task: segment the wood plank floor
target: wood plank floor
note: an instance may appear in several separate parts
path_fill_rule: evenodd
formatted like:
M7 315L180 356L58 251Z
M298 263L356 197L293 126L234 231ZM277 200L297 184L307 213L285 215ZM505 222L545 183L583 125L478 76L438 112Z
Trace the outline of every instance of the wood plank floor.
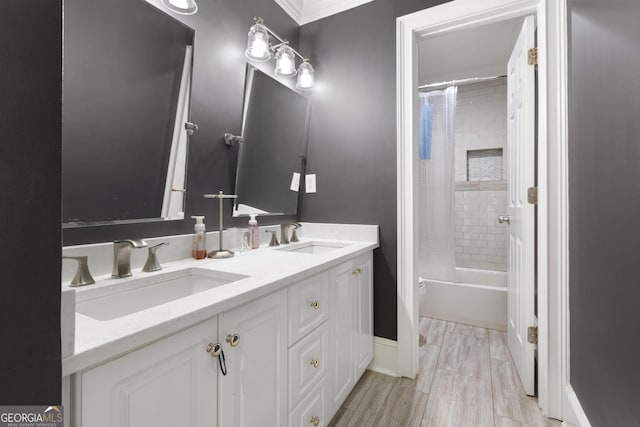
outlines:
M537 405L537 400L524 393L506 345L506 335L502 332L428 318L420 318L420 333L424 338L420 344L420 369L417 379L395 378L369 371L365 373L331 422L330 427L354 426L361 427L375 426L386 427L424 426L435 427L521 427L526 426L537 427L560 426L560 421L544 418Z

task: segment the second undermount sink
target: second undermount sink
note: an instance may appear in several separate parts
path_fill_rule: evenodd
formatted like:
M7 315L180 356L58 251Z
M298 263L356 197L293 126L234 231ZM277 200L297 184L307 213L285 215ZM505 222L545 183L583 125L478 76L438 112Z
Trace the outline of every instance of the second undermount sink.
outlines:
M277 249L283 251L299 253L312 254L322 254L346 247L348 244L333 242L323 242L314 241L293 245L295 246L288 246Z
M129 280L102 288L88 289L84 292L77 292L76 312L101 321L108 321L151 308L240 280L249 276L223 272L195 269L187 269L182 271L164 273L148 277L143 277Z

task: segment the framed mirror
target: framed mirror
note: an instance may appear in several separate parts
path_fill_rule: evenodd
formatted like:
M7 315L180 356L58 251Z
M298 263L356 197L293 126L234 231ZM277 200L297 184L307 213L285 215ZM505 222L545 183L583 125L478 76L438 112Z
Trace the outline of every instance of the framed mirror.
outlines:
M309 102L303 94L285 85L254 67L248 64L246 76L242 129L243 141L240 145L237 166L235 192L238 196L233 207L233 216L245 216L255 213L260 216L273 215L297 215L299 189L295 185L295 173L299 184L304 171L309 110Z
M189 135L185 125L189 120L191 81L195 31L143 0L65 0L64 20L63 107L63 227L70 227L180 219L184 216L185 184Z

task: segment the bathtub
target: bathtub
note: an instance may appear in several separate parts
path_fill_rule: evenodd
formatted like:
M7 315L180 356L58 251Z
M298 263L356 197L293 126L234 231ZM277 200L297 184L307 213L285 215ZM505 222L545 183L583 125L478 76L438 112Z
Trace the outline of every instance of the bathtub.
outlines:
M424 278L420 278L421 287L419 306L419 312L420 316L433 318L504 331L507 330L507 272L463 268L456 268L456 282L449 282Z

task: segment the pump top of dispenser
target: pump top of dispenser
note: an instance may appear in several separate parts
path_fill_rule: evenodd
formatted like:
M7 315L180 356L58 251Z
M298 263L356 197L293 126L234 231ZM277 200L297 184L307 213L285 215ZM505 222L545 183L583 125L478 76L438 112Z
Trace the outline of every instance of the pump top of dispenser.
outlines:
M205 225L203 221L204 221L205 216L191 216L191 218L196 220L196 222L194 226L194 231L197 232L204 232L205 230Z
M256 218L257 214L250 214L249 226L250 225L257 225L257 220Z

